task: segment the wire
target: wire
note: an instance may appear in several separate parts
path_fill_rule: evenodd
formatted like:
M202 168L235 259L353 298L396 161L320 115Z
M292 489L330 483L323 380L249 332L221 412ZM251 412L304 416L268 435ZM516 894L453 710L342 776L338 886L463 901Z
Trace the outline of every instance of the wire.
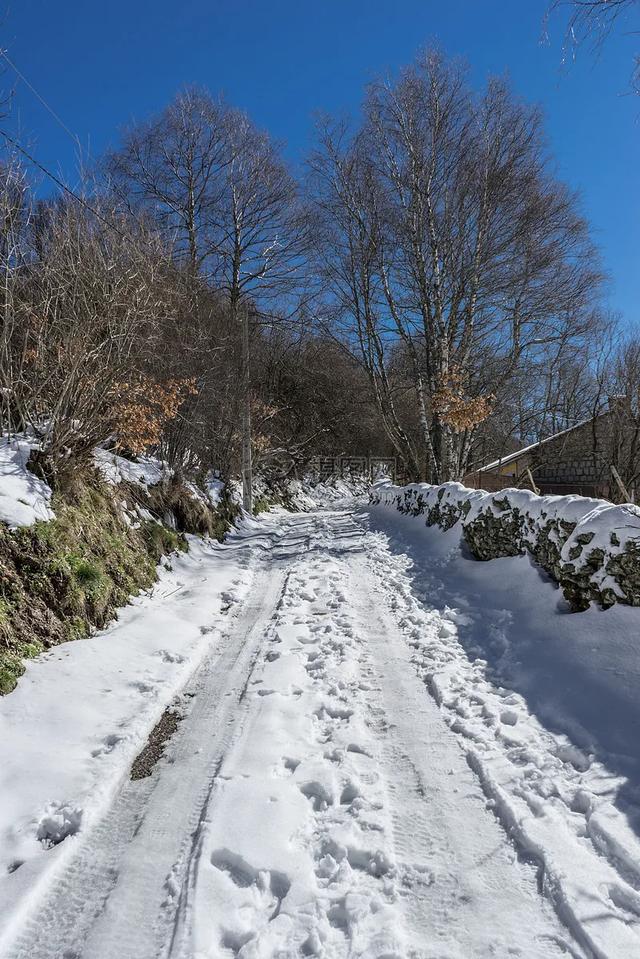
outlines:
M68 194L75 199L84 207L122 238L128 240L132 245L136 246L132 238L118 229L115 225L96 210L85 200L74 192L30 154L14 139L1 129L0 134L19 151L36 167ZM81 155L82 147L78 135L74 134L44 98L10 58L5 50L0 47L0 55L9 65L17 75L74 142ZM90 157L90 152L87 148L87 156Z
M135 246L133 239L117 227L107 218L97 210L83 198L75 192L27 151L22 145L2 129L0 129L0 134L16 149L37 168L48 177L65 192L72 197L104 224L112 230L121 238L129 242Z
M0 49L0 55L6 61L16 74L62 128L72 139L81 152L82 149L78 135L73 133L51 106L9 57L5 50Z

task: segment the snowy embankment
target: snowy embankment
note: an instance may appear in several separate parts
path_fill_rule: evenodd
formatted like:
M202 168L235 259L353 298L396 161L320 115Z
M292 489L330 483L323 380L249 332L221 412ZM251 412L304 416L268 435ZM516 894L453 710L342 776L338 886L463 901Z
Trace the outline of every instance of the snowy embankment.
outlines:
M54 515L50 505L52 492L46 483L27 470L27 462L34 445L23 436L10 441L5 438L0 438L0 521L12 528L29 525L39 520L51 520Z
M55 518L55 513L51 507L52 491L45 481L34 475L27 466L30 455L37 446L36 441L23 434L10 439L0 437L0 521L12 529ZM149 456L140 456L134 461L99 447L94 450L94 463L104 480L110 485L116 487L123 482L135 483L145 488L150 488L173 476L171 469L159 459ZM217 508L225 485L220 480L212 476L207 479L205 492L188 483L187 485L194 498L206 500L208 507Z
M374 488L370 522L388 541L393 558L378 568L393 593L393 607L400 618L418 670L440 706L443 717L459 738L470 766L477 773L493 810L525 855L538 864L540 886L590 956L613 959L640 955L640 611L620 603L604 611L595 604L573 616L555 584L540 567L533 550L480 563L471 556L465 527L505 495L532 519L524 527L533 542L533 519L542 530L550 517L576 525L568 537L594 532L611 557L638 533L637 511L579 498L538 498L518 490L491 496L450 484L439 497L438 490L420 485L402 489L386 485ZM473 501L462 522L455 515L464 496ZM566 556L572 547L567 538L563 547ZM621 545L610 544L613 530Z
M254 543L259 553L260 541L255 522L245 521L224 545L190 536L188 554L173 554L160 563L156 585L131 600L111 626L86 640L62 643L26 663L26 670L14 692L0 698L0 877L3 918L20 919L21 908L70 851L64 839L92 825L106 807L165 708L179 692L247 594L253 574ZM55 518L50 487L28 470L27 463L35 442L21 435L0 444L0 521L13 530ZM115 488L125 481L149 490L171 474L164 463L147 456L133 462L106 450L95 449L95 463L106 482ZM153 518L143 507L122 503L123 531L139 524L140 517ZM214 508L220 498L220 482L213 478L206 493L192 488L192 495Z
M94 463L103 477L110 485L117 486L123 482L136 483L148 489L173 477L175 472L164 461L152 456L138 456L135 461L120 456L113 451L97 448L94 451ZM216 509L220 504L225 487L224 482L212 474L206 477L203 490L189 482L185 482L185 488L194 499L202 502L209 508ZM241 494L236 500L240 504L242 500Z
M344 503L351 500L367 497L370 486L368 480L357 477L337 477L324 481L319 481L310 476L305 476L302 481L295 480L289 482L289 498L293 508L300 511L312 510Z
M527 490L509 489L496 493L469 489L457 483L447 483L437 487L419 483L397 488L385 480L374 485L370 498L372 503L382 503L414 516L424 515L427 525L447 530L458 525L471 552L479 559L485 560L528 553L562 586L565 595L575 609L585 609L594 600L606 608L618 602L640 605L640 508L629 504L615 506L606 501L577 496L539 496Z
M87 640L59 645L29 663L16 691L0 699L0 874L3 917L12 919L4 934L21 921L22 911L73 852L73 846L61 841L71 834L89 829L108 805L166 706L173 701L212 644L217 644L250 588L255 558L266 546L256 524L248 521L222 545L190 537L188 554L173 555L160 570L158 583L149 592L133 599L113 625Z

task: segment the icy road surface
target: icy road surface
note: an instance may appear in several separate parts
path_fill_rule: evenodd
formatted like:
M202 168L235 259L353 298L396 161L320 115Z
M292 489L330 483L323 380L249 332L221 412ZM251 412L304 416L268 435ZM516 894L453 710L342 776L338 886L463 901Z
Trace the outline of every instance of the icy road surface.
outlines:
M575 753L558 758L558 740L536 726L519 697L492 687L456 642L456 611L445 614L418 602L411 590L406 558L394 554L384 533L374 531L367 510L337 510L266 517L262 543L250 537L235 546L235 562L244 547L253 578L243 600L229 603L227 629L210 642L175 703L182 718L148 779L129 780L127 764L118 788L100 816L0 880L0 902L11 901L11 914L0 913L0 955L5 959L265 959L289 957L392 959L553 959L560 956L629 959L640 956L639 903L630 872L586 835L587 798L561 813L550 791L548 818L543 796L527 806L524 747L536 752L534 786L553 767L555 793L577 794ZM65 764L65 743L59 742L59 763ZM199 566L222 562L217 554ZM176 615L169 626L175 645Z

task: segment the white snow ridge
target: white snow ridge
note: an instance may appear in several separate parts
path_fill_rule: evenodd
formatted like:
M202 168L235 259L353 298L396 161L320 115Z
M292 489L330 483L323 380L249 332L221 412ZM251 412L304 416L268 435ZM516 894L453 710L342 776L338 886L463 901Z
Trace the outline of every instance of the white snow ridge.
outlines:
M62 647L30 665L16 692L1 700L0 877L0 956L5 959L366 959L633 959L640 956L640 848L632 816L624 816L617 797L633 785L633 767L585 740L585 730L543 710L512 672L512 687L498 671L525 623L519 614L495 606L489 583L465 571L488 569L461 554L457 540L383 508L335 504L298 515L279 511L246 524L221 547L192 544L192 554L176 559L154 594L141 600L100 637ZM506 584L522 574L532 610L547 605L558 643L583 621L593 630L633 623L633 609L569 616L559 611L554 588L522 557L499 562ZM130 779L131 762L168 705L180 720L147 777ZM497 650L493 662L467 638Z

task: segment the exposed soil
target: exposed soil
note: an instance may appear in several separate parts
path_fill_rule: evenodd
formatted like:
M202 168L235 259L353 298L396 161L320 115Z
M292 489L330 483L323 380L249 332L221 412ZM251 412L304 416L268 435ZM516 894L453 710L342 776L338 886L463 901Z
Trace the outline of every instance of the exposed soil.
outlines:
M174 710L168 707L150 734L146 745L133 763L130 776L131 780L138 780L150 776L155 765L164 753L165 745L175 732L182 717Z

